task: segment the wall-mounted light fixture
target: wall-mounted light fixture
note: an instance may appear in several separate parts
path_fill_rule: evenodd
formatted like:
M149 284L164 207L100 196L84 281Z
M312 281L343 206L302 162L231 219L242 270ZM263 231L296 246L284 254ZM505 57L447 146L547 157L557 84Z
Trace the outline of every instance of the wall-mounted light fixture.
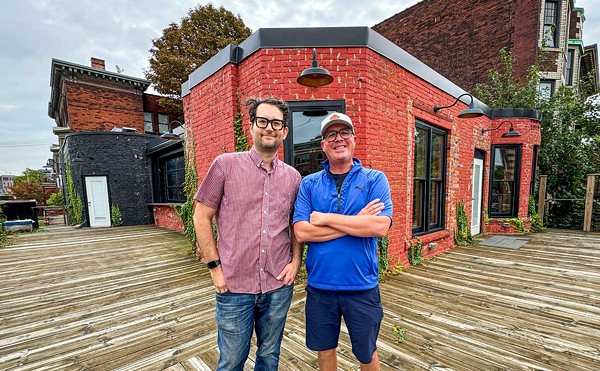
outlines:
M468 93L464 93L455 100L453 104L446 106L437 106L437 105L433 107L434 112L438 113L437 112L442 109L449 108L457 104L461 97L466 96L470 97L471 101L470 101L468 109L462 110L457 116L460 118L474 118L483 116L484 112L480 109L475 107L474 100L472 95Z
M297 82L301 85L309 87L317 87L324 86L330 84L333 80L333 78L328 70L324 68L318 67L318 63L316 57L316 50L317 49L313 48L313 58L311 68L308 68L302 71L301 75L297 78Z
M181 137L178 135L173 133L173 128L176 127L184 127L184 124L176 120L170 122L168 128L168 132L161 134L161 138L168 140L181 140ZM178 124L174 126L173 125L173 124Z
M509 123L510 125L509 131L502 134L502 137L506 138L513 137L518 137L522 134L514 130L513 124L510 120L505 120L500 123L497 128L482 129L482 134L488 131L492 131L497 130L505 123Z

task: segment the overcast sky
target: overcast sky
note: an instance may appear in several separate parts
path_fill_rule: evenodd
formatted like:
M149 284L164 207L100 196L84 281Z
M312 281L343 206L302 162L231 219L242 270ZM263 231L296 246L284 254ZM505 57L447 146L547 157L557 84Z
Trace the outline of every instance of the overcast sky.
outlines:
M144 78L143 70L147 68L151 40L161 36L162 30L172 22L177 22L199 3L209 3L189 0L143 0L17 0L3 2L0 14L0 174L20 174L27 168L40 169L51 156L50 146L58 140L51 132L56 123L46 114L50 97L50 70L52 58L89 66L91 56L105 59L107 70L115 72L117 64L127 75ZM239 14L247 26L254 31L262 27L368 26L372 26L418 2L418 0L362 1L356 0L280 0L246 1L223 0L211 2L217 7L222 5L235 14ZM575 6L585 8L584 41L586 45L600 43L600 7L597 0L576 0Z

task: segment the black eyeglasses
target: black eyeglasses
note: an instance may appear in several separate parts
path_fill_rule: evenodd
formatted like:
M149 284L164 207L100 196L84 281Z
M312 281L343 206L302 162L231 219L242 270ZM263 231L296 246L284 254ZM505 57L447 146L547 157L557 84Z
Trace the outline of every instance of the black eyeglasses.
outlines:
M265 129L270 123L273 130L282 130L285 126L285 121L278 119L269 120L269 119L262 117L256 117L255 119L255 123L259 128L264 129Z
M332 142L336 140L338 133L342 139L346 139L350 138L354 134L352 130L348 128L347 128L336 131L332 131L326 132L323 136L324 140L328 142Z

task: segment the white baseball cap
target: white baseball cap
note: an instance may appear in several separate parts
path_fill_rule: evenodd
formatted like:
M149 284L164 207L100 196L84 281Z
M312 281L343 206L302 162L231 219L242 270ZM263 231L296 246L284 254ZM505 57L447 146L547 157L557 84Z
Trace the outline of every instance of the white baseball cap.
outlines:
M323 135L329 127L333 124L337 123L344 124L354 132L353 123L349 116L342 113L337 112L333 112L323 119L321 123L321 135Z

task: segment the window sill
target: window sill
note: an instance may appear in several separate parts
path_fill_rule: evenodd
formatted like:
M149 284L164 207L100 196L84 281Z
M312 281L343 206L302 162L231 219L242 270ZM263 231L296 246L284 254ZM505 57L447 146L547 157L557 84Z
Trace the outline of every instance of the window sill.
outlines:
M145 205L150 206L180 206L184 204L184 202L175 202L173 203L148 203Z

